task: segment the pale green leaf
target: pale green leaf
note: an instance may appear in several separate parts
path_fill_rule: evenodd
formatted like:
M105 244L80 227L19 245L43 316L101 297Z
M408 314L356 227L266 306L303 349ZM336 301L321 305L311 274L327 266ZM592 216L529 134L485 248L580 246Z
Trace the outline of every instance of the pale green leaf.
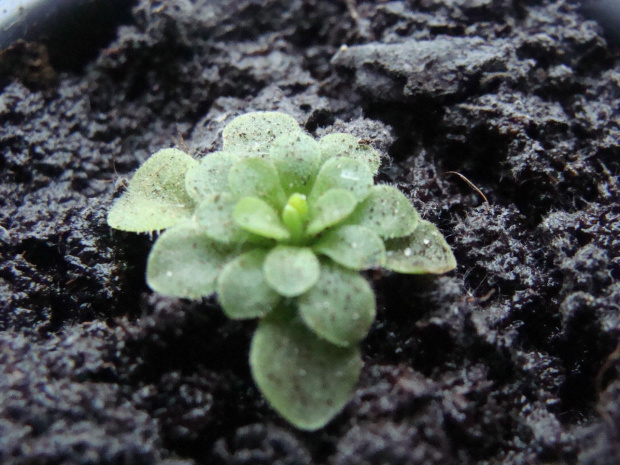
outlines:
M286 196L280 183L278 173L275 167L270 161L258 158L249 158L236 163L230 170L228 176L230 190L236 197L257 197L266 201L276 208L281 208L286 202Z
M303 236L304 227L308 211L307 199L305 195L298 193L293 193L282 211L281 219L290 232L291 236L294 240L299 239Z
M186 192L185 187L185 175L188 169L196 166L198 162L186 153L176 149L163 149L152 155L137 171L130 182L128 189L113 205L108 213L107 222L113 228L125 231L136 232L149 232L164 229L186 220L191 216L193 209L193 202Z
M205 197L195 209L195 219L207 236L214 240L227 243L248 241L249 233L237 225L233 215L237 202L231 193L222 192L224 193L212 193Z
M453 270L456 266L456 261L450 248L442 235L432 223L422 220L410 236L385 241L387 258L385 268L401 273L414 274L423 274L427 273L438 274Z
M320 266L317 258L310 248L302 247L280 245L271 250L267 256L264 265L264 273L266 282L280 294L287 297L292 297L297 296L305 292L313 286L317 281L319 277Z
M194 221L187 221L167 230L156 241L149 255L147 266L147 284L155 291L164 295L169 296L195 299L212 294L216 289L216 280L225 264L236 256L230 249L206 237L201 229Z
M324 261L321 265L320 277L316 285L297 299L299 313L305 324L321 337L337 345L347 346L357 342L365 337L375 318L376 310L374 293L366 280L356 272L339 266L328 261Z
M276 137L285 134L293 134L302 132L295 119L286 114L275 112L255 112L242 115L234 119L224 128L223 135L223 146L226 151L250 152L258 156L265 156L269 153L269 148Z
M343 189L349 191L355 198L357 202L361 202L368 194L370 189L373 184L373 176L367 165L361 162L348 158L329 158L322 166L316 179L309 199L311 203L318 200L319 197L331 189Z
M404 194L394 187L384 185L372 186L368 196L356 209L354 213L347 219L347 223L363 225L372 229L384 238L389 238L402 237L411 234L419 221L419 215L411 203L404 195Z
M320 166L320 156L318 144L312 137L302 133L289 134L282 135L275 139L270 151L270 158L276 167L283 187L288 194L297 193L307 194L310 190L311 186Z
M315 235L327 228L337 224L342 221L353 212L357 204L356 200L352 193L346 190L340 189L331 189L320 196L312 205L310 215L310 219L306 231L310 235Z
M228 174L231 167L243 158L240 154L228 152L215 152L207 155L199 161L198 165L188 170L185 179L186 191L197 203L211 194L225 192L229 190L228 179Z
M355 347L339 347L317 337L298 320L288 320L267 317L259 325L254 335L250 351L250 365L255 382L265 397L278 413L298 428L311 431L321 428L340 412L347 402L359 377L362 365L359 349Z
M274 309L280 301L282 297L265 282L263 274L263 266L267 250L255 249L240 256L225 266L219 277L217 285L218 299L226 315L233 319L244 319L262 317Z
M344 133L335 133L327 135L320 139L319 144L323 162L332 157L348 157L365 163L373 174L377 172L381 163L380 154L373 148L369 145L362 143L359 139L352 135Z
M253 197L244 197L239 200L236 205L233 212L233 217L236 224L240 227L248 231L263 237L279 240L285 240L290 237L290 233L283 223L277 212L273 207L263 200Z
M328 232L320 238L313 248L316 252L327 256L336 262L348 268L359 270L369 269L381 267L385 263L386 255L384 244L382 239L373 231L367 227L354 225L346 225Z

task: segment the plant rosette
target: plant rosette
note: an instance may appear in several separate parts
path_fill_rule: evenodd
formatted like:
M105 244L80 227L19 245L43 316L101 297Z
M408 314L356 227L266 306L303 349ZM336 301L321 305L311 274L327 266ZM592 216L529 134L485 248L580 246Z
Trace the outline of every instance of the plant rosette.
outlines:
M114 203L107 216L111 228L134 232L164 231L155 242L148 259L146 281L153 290L167 296L196 299L216 293L224 313L232 319L261 319L251 344L250 361L252 375L261 392L279 414L299 429L314 430L322 427L345 406L358 379L362 364L358 344L366 335L376 316L374 291L359 271L380 268L408 274L443 273L455 268L455 258L441 233L430 223L421 219L408 199L394 186L373 184L380 162L379 153L350 134L329 134L317 141L302 130L291 116L275 112L255 112L236 117L223 131L223 149L197 160L177 149L162 149L150 157L135 173L126 192Z

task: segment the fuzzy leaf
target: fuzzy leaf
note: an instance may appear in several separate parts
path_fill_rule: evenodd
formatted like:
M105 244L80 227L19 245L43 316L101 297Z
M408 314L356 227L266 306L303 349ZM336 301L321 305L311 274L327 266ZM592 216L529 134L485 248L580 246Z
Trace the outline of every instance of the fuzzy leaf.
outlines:
M289 134L282 135L275 139L270 151L270 158L276 167L278 171L284 190L289 194L296 192L306 194L309 192L320 165L320 156L318 143L311 137L302 133Z
M348 268L359 270L369 269L381 267L385 263L386 257L385 248L382 239L373 231L367 227L354 225L345 225L325 234L313 247L316 252L327 256L336 262Z
M264 265L264 272L267 283L280 294L287 297L292 297L297 296L305 292L313 286L318 280L320 271L319 262L317 258L310 248L302 247L280 245L271 250L267 256Z
M169 229L162 234L155 243L149 255L147 266L147 282L150 288L164 295L169 296L195 299L212 294L215 290L216 280L223 266L235 256L231 250L205 236L202 229L195 222L189 221Z
M195 218L197 222L203 230L204 234L214 240L225 243L240 242L246 241L250 233L239 227L234 219L233 214L237 203L232 194L224 192L210 194L195 208Z
M340 222L353 212L357 204L355 197L349 191L342 189L331 189L326 192L317 199L312 205L310 216L310 221L306 230L307 234L314 235Z
M367 165L361 162L348 158L329 158L322 166L316 179L310 195L310 203L314 202L322 195L329 190L334 189L343 189L348 191L355 197L356 201L361 202L368 195L370 188L373 184L373 177Z
M226 151L232 151L249 152L259 156L265 156L269 153L269 148L276 137L285 134L293 134L302 132L295 119L288 115L277 112L254 112L245 114L235 118L224 128L223 135L223 146Z
M176 149L163 149L152 155L137 171L130 182L128 189L113 205L108 213L107 222L113 228L125 231L136 232L148 232L165 229L190 218L193 208L193 202L186 192L185 187L185 175L188 170L199 163L186 153Z
M285 240L290 237L290 233L283 223L275 209L265 201L254 197L244 197L238 201L233 213L234 220L238 226L248 231L263 237L279 240Z
M412 233L419 221L419 215L409 200L397 189L393 187L385 185L372 186L369 196L356 208L354 213L348 218L347 223L362 225L370 228L384 238L391 238L407 236Z
M214 152L201 159L198 165L188 170L185 179L186 190L191 197L197 202L199 202L211 194L225 192L229 190L228 179L228 173L232 166L243 158L240 154L228 152Z
M254 380L265 397L278 413L298 428L311 431L319 429L329 422L346 404L359 377L362 365L359 349L355 347L339 347L317 337L296 319L287 321L269 316L260 323L253 337L250 352L250 364Z
M266 284L263 275L263 265L267 251L260 249L256 249L242 255L226 265L219 276L217 287L218 299L226 315L233 319L244 319L262 317L274 309L281 300L281 296Z
M273 164L266 160L258 158L249 158L236 163L230 170L228 176L228 180L231 192L238 197L256 197L265 200L278 209L282 207L286 201L286 197L281 185L277 170Z
M333 133L325 136L320 139L319 144L323 161L333 157L348 157L365 163L370 169L373 174L377 172L381 163L380 154L373 148L369 145L361 143L359 139L352 135L344 133Z
M297 301L300 315L306 325L321 337L336 345L347 346L357 342L365 337L375 318L376 310L374 294L368 282L356 272L341 267L326 260L321 266L320 278L316 285L307 292L299 297Z
M384 268L401 273L412 274L423 274L427 273L438 274L453 270L456 266L456 261L450 248L442 235L432 223L422 220L410 236L385 241L387 261Z

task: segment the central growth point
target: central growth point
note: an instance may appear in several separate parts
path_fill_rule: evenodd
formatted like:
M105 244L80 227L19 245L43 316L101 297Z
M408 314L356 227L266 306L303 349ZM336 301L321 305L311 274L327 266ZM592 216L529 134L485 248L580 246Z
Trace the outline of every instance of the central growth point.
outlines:
M305 195L298 193L292 193L282 211L282 220L283 222L294 238L298 238L302 236L304 231L304 224L307 218L308 210L307 200Z

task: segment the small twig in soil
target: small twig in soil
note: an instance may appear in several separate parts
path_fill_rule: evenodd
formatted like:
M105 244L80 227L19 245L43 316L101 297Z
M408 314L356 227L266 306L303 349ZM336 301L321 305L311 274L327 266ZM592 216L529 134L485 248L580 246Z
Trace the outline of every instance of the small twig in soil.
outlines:
M481 196L485 203L487 207L487 209L490 205L490 204L487 198L483 192L472 182L466 177L462 174L458 172L454 171L448 171L443 174L453 174L458 176L464 181Z
M12 238L10 234L9 230L8 230L2 226L0 226L0 241L5 243L9 245L12 244Z
M114 183L114 192L120 189L127 189L129 184L126 178L123 177L118 174L114 161L112 161L113 168L115 176L114 179L105 179L101 180L99 179L95 181L106 183Z
M477 298L474 296L468 297L468 301L472 302L475 301L478 303L483 303L487 301L496 293L496 289L493 288L488 291L484 296Z
M355 0L344 0L345 3L349 13L351 17L356 23L356 25L359 21L359 15L356 8Z
M357 31L358 36L364 38L373 38L374 36L368 29L365 25L357 10L357 6L354 0L343 0L346 6L350 16L353 20L355 24Z
M179 140L179 144L182 149L184 152L189 154L190 152L188 147L185 142L184 138L181 132L177 126L177 136Z

